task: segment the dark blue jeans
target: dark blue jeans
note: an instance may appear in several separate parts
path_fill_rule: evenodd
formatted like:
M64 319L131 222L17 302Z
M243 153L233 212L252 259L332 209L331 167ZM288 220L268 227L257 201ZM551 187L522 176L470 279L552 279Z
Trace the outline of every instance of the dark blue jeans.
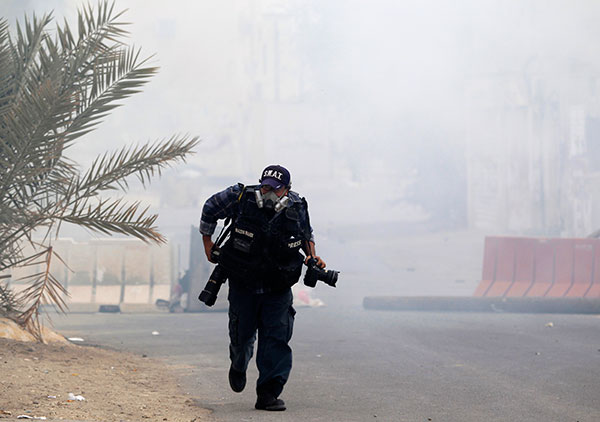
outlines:
M278 397L288 379L292 366L292 350L288 344L292 335L295 311L292 306L293 296L290 288L281 293L271 293L255 294L248 290L230 286L228 297L229 303L229 316L230 354L231 364L234 369L244 373L253 354L256 335L258 331L258 344L256 362L259 372L259 377L257 381L257 394Z

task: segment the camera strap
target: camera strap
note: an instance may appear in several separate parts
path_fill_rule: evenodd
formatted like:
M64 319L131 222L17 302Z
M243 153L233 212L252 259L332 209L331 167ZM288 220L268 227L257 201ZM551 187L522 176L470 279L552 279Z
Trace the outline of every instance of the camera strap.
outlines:
M227 236L231 231L233 226L231 217L227 217L224 222L224 225L215 243L215 247L220 247L220 246ZM239 203L246 189L246 187L241 183L237 183L241 191L237 199L238 204Z
M219 247L232 229L231 218L227 218L224 223L224 225L215 243L215 247Z

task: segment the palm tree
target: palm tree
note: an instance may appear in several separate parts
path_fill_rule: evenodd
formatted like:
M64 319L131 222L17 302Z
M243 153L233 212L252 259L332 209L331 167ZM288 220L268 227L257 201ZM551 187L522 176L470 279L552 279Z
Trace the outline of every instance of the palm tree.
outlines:
M0 271L19 265L44 264L45 271L30 276L28 288L15 298L3 287L0 293L0 308L40 338L39 306L43 303L53 303L63 310L67 309L60 293L66 293L61 283L49 271L51 259L60 259L52 249L51 240L58 235L62 223L70 223L105 234L127 234L151 242L165 242L155 225L156 215L149 215L140 203L110 197L111 190L127 191L129 176L137 177L145 187L153 175L160 175L161 169L185 158L199 140L185 136L174 136L168 139L130 147L98 156L89 169L84 171L65 154L75 141L94 129L124 99L137 92L157 72L157 68L148 65L148 58L140 58L140 50L126 45L123 40L127 32L121 19L123 12L115 13L113 3L103 0L94 8L90 4L79 11L76 31L72 29L66 20L51 31L49 27L53 21L51 14L26 18L12 33L6 20L0 18ZM25 253L24 245L31 245L36 252L32 255ZM32 235L42 232L44 241L35 242Z

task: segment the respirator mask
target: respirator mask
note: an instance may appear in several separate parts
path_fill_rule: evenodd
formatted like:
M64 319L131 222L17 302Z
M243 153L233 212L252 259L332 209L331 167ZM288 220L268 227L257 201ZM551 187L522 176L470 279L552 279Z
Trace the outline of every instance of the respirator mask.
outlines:
M275 192L271 190L267 192L263 195L259 189L255 189L255 197L258 208L272 209L276 212L278 212L285 208L289 205L290 201L289 197L287 196L278 197Z

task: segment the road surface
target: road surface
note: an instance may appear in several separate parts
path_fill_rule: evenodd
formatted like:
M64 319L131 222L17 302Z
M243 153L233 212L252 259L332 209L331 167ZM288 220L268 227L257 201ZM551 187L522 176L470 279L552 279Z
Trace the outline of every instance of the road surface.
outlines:
M470 421L599 421L600 414L600 316L578 315L448 313L368 311L356 305L332 305L322 308L299 308L292 345L294 352L294 368L283 395L288 407L287 412L274 414L254 410L254 384L257 374L253 361L248 374L249 382L245 391L239 395L230 391L227 380L227 317L225 313L179 314L72 314L66 317L54 317L55 327L64 334L82 336L87 344L100 344L167 360L181 378L183 387L201 406L213 409L215 419L221 421Z

